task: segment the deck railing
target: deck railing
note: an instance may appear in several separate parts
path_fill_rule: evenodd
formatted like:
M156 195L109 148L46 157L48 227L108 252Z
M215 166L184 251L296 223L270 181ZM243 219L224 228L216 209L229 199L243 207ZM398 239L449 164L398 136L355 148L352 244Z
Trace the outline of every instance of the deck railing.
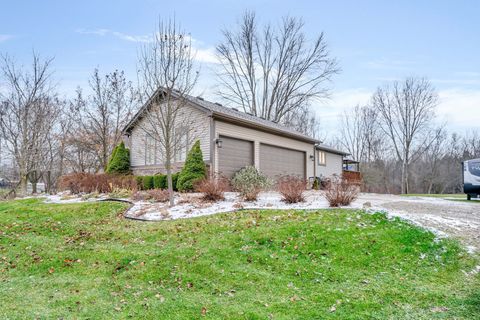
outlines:
M344 170L343 169L342 175L343 179L344 179L352 183L356 183L361 184L362 182L362 177L361 172L356 171Z

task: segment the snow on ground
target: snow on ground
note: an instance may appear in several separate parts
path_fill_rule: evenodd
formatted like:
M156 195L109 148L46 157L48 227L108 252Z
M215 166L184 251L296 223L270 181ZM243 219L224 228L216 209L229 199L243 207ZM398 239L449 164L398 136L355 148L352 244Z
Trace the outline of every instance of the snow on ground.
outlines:
M440 237L453 236L462 240L471 252L480 247L480 203L454 201L440 198L420 197L405 197L394 195L363 193L347 208L367 209L371 212L385 211L388 216L402 218L432 231ZM176 194L176 205L170 209L165 203L154 203L146 201L133 201L132 207L124 214L128 218L151 221L156 221L189 218L229 212L241 209L320 209L329 208L328 204L321 191L310 190L305 193L306 201L301 203L293 204L287 204L281 201L281 196L276 192L264 192L260 194L258 200L253 202L242 201L236 193L231 192L225 193L225 200L214 203L205 202L201 200L201 195L193 193L189 194ZM46 196L46 202L53 203L76 203L84 201L95 201L108 199L108 195L98 195L97 197L81 198L64 193L56 195Z
M53 203L62 204L71 203L92 202L97 201L104 200L108 198L108 196L104 194L93 197L88 197L76 196L72 195L68 192L59 192L59 193L52 195L47 195L41 196L45 198L45 203Z
M172 208L168 208L161 204L134 205L128 212L126 216L140 218L144 220L169 220L195 217L235 211L239 209L310 209L329 208L328 203L322 195L322 193L310 191L306 193L306 201L301 203L293 204L287 204L281 201L280 195L275 192L264 192L260 194L257 201L249 202L243 201L239 198L237 193L231 192L225 193L225 200L213 203L203 202L200 194L192 194L180 195L177 199L177 205ZM350 206L359 208L358 203L357 206Z

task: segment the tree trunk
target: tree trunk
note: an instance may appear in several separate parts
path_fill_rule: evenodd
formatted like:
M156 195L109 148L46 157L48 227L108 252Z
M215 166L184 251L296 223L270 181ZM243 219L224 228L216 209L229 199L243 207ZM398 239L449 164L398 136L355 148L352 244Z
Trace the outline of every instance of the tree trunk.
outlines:
M401 194L405 194L406 192L406 182L405 184L406 178L406 162L404 159L402 162L401 180Z
M171 164L170 160L166 160L167 181L169 197L169 206L172 207L174 206L174 197L173 184L172 175Z
M409 194L410 190L409 189L409 166L408 162L405 162L405 194Z
M28 183L27 176L26 174L21 174L20 177L19 189L19 193L22 195L26 195L28 191L27 190Z

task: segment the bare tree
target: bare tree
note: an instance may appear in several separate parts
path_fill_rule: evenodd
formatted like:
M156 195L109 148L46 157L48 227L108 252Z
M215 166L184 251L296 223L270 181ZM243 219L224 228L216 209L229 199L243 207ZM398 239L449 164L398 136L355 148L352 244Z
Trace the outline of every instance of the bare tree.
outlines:
M105 169L114 146L118 144L122 136L121 131L130 117L135 104L136 95L131 83L125 79L124 72L117 70L102 77L99 73L98 69L95 69L89 83L90 87L92 93L83 101L76 101L82 107L80 110L80 117L83 127L80 136L84 138L83 143L96 153L100 171ZM83 99L82 93L77 94L77 99Z
M12 154L16 164L20 181L19 186L22 193L27 193L27 180L30 176L34 186L38 180L40 166L45 150L45 146L57 112L55 87L51 80L51 64L53 59L42 60L37 54L33 53L32 65L30 70L18 65L13 59L6 55L1 57L1 71L6 88L5 93L0 93L0 128L7 151Z
M84 113L88 106L86 101L80 88L77 88L75 97L69 101L62 115L60 123L60 130L63 142L61 142L65 147L65 152L64 156L66 169L75 172L96 172L100 169L100 165L95 146L91 142L92 133L84 123L85 121Z
M435 110L438 103L438 97L434 89L428 80L424 78L415 78L411 77L401 82L395 81L392 85L378 88L372 99L372 105L378 111L381 128L390 141L397 158L402 163L401 174L401 193L409 193L409 166L411 162L418 158L421 154L435 140L431 133L431 128L432 122L435 116Z
M153 41L144 46L139 58L139 68L140 92L145 104L145 116L139 126L145 134L145 140L149 140L159 149L159 157L166 169L170 199L170 206L174 206L174 199L172 179L172 164L177 153L185 150L189 140L195 139L194 125L195 119L188 117L188 111L185 107L188 103L188 97L197 82L198 74L194 69L194 57L191 44L191 38L173 19L166 22L159 21L157 32L154 34ZM145 141L149 149L150 144Z
M279 28L274 28L269 23L260 30L254 13L248 11L243 15L238 31L223 30L224 39L222 43L217 46L217 54L222 67L219 76L221 87L218 93L224 100L246 112L277 123L281 123L305 131L303 122L290 122L296 114L308 112L308 107L313 100L327 97L329 92L327 85L333 75L339 72L336 60L330 57L323 32L311 44L303 31L304 24L302 20L289 17L283 19Z
M350 110L346 110L341 116L340 121L340 136L337 144L343 149L349 152L352 157L356 160L364 162L369 162L380 156L382 146L382 142L379 133L378 115L375 109L369 106L357 106Z

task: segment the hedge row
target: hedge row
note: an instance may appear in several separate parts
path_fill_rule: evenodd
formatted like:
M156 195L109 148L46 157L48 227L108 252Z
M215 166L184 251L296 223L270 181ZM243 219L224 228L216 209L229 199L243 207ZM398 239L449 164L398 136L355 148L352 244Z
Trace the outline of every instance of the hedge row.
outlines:
M160 189L167 189L168 187L167 175L161 174L154 175L136 176L137 182L138 187L143 190ZM177 191L177 182L179 173L173 173L172 176L172 182L174 191Z

